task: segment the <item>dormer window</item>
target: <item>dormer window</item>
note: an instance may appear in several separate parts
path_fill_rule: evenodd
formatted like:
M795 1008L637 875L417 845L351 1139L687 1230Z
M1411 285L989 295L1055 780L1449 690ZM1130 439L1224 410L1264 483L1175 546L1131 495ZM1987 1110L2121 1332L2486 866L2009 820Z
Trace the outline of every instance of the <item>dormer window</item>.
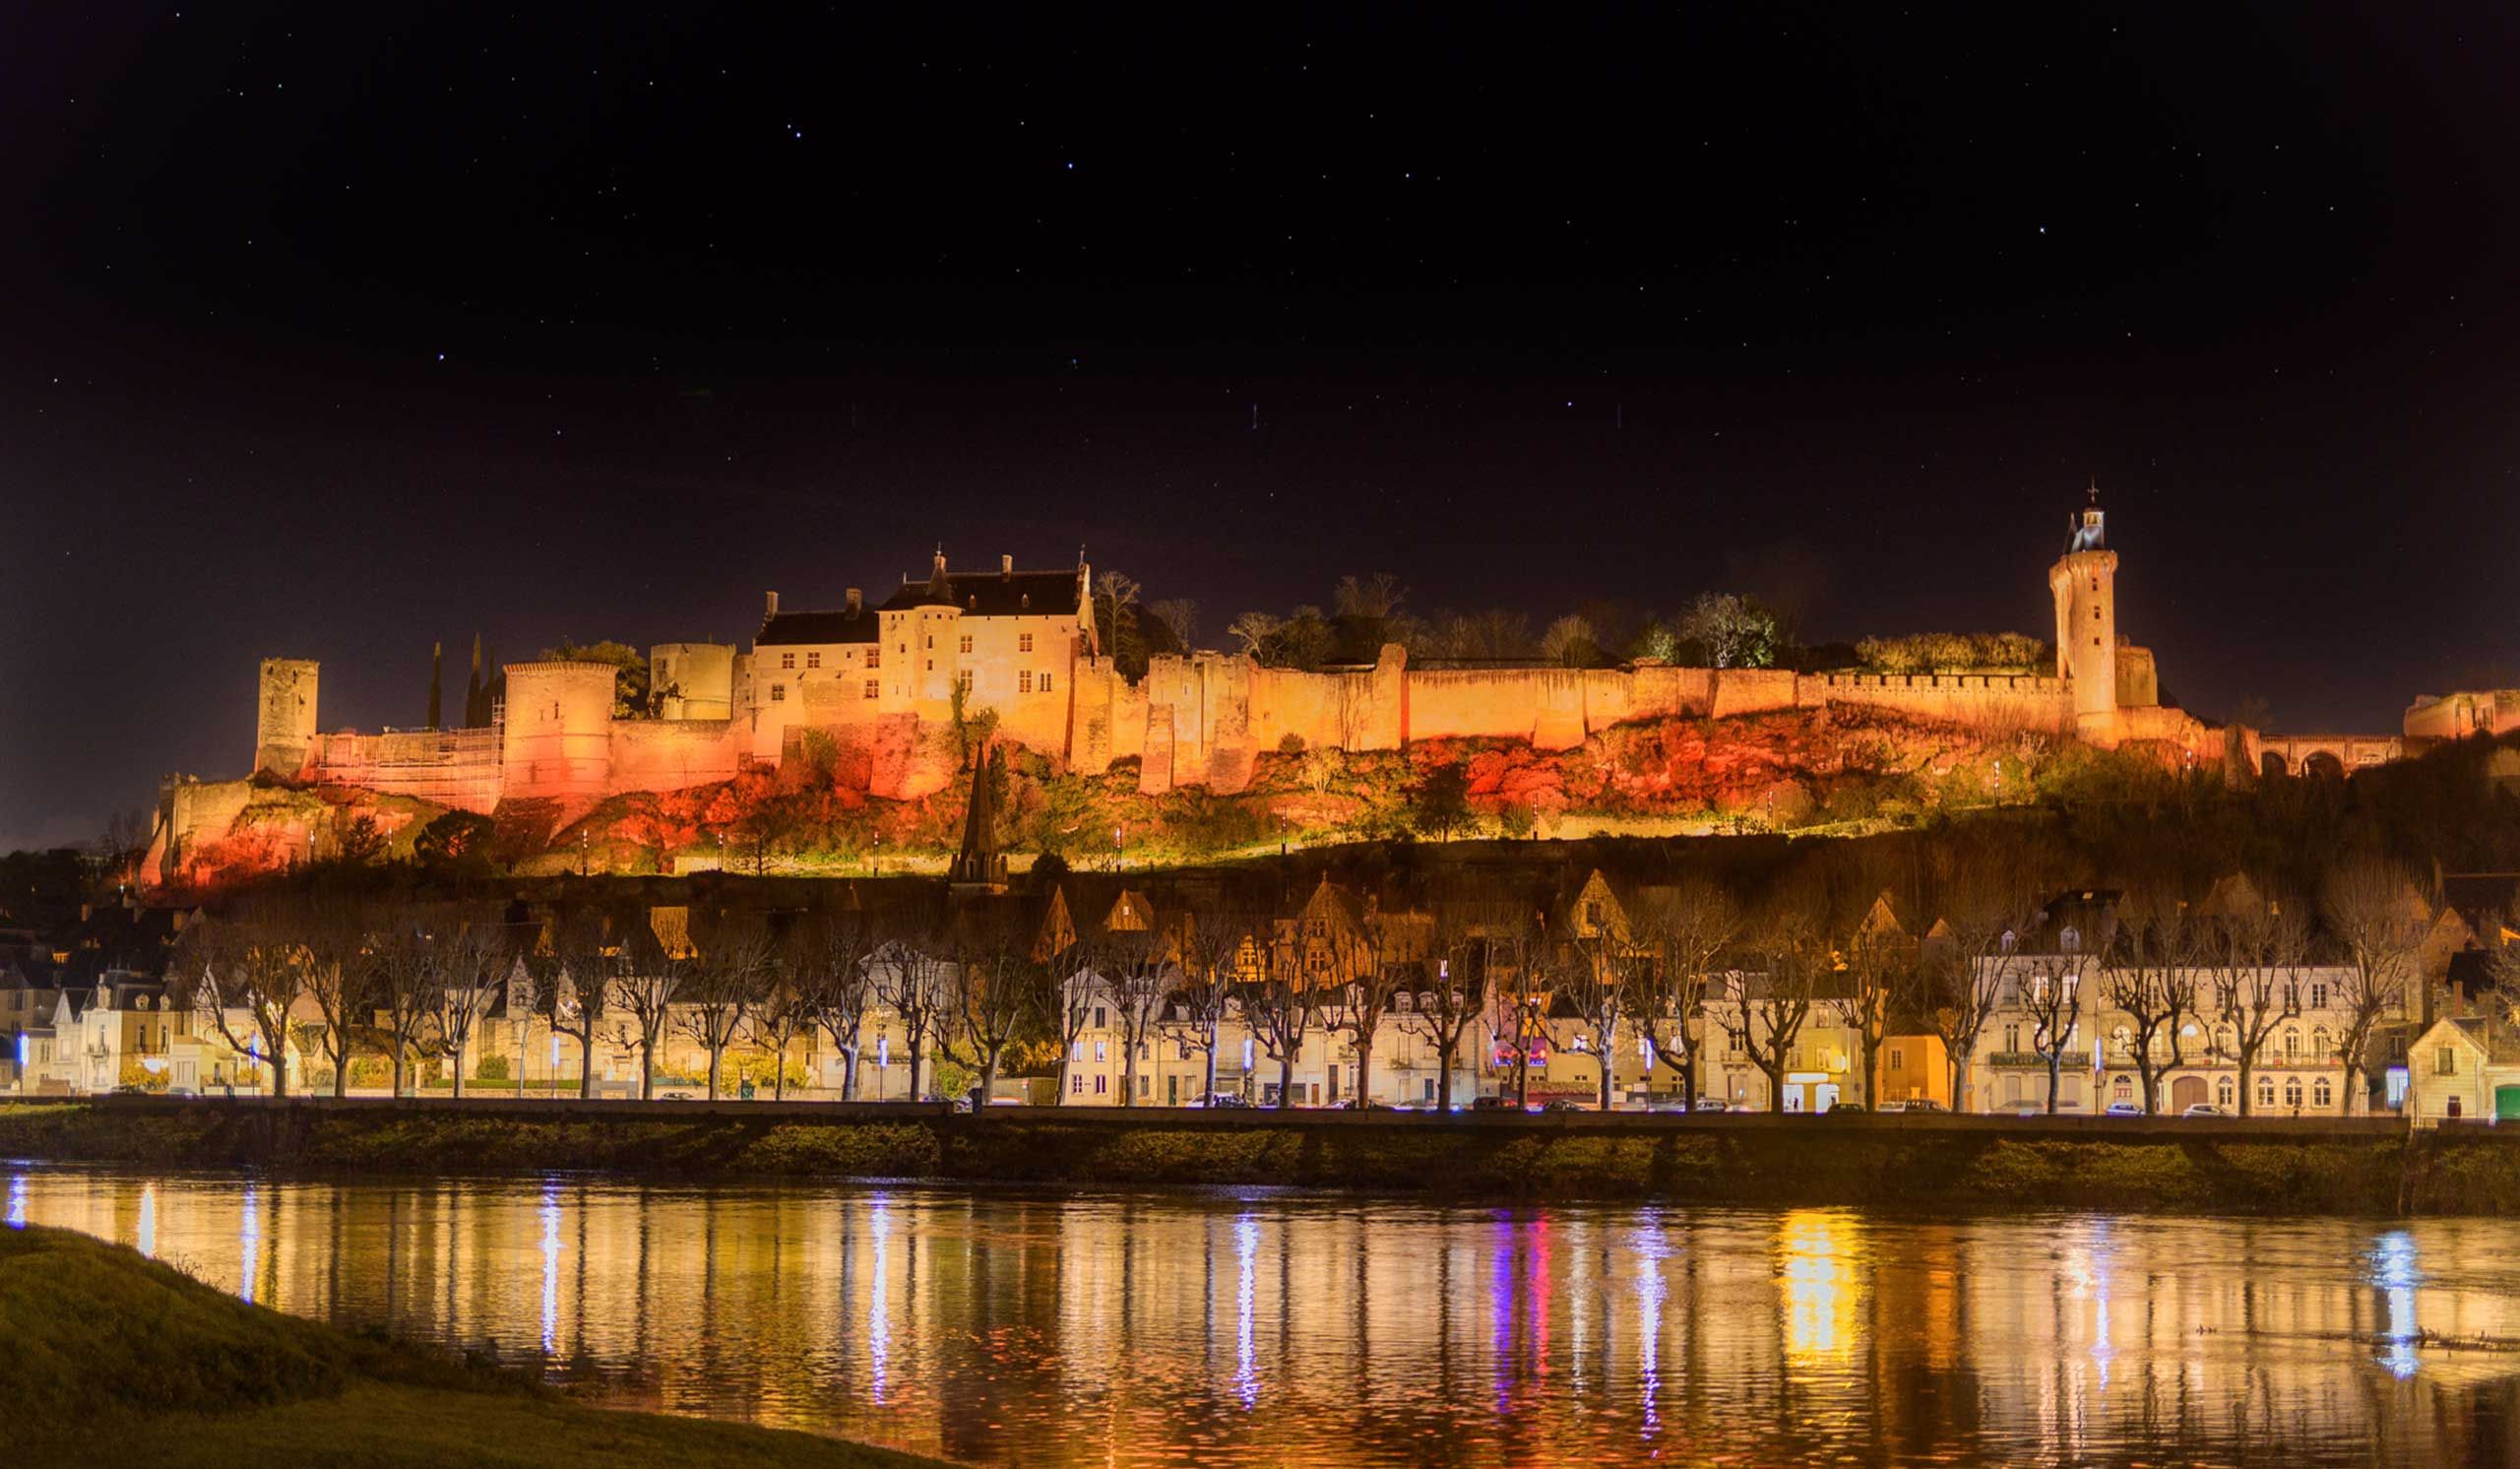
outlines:
M2000 934L1999 945L2001 952L2009 954L2015 951L2017 944L2017 934L2012 930L2008 928Z
M2079 952L2080 938L2078 929L2070 925L2059 930L2059 947L2062 952L2070 953Z

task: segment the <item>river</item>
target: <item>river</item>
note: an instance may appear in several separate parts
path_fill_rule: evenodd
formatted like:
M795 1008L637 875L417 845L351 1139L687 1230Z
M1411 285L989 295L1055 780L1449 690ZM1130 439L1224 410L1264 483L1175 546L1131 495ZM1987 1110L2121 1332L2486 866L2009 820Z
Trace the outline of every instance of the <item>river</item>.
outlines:
M8 1221L61 1225L130 1244L221 1288L292 1312L477 1348L612 1402L818 1431L983 1463L1359 1464L2054 1462L2503 1463L2520 1456L2520 1354L2476 1343L2520 1336L2520 1251L2506 1223L2107 1217L1903 1218L1849 1211L1590 1207L1493 1209L1306 1194L1026 1192L917 1186L684 1186L592 1179L291 1181L2 1165Z

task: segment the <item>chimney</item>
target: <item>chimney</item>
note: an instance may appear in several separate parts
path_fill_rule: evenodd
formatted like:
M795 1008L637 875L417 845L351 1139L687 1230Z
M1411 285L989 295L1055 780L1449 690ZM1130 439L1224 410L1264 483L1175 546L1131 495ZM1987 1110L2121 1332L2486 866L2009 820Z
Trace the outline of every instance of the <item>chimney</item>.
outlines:
M853 616L862 610L862 593L860 588L850 587L846 590L846 605L848 612Z
M1001 580L1011 580L1013 561L1012 554L1001 554Z
M766 595L766 617L775 617L779 612L779 594L775 591L768 591Z

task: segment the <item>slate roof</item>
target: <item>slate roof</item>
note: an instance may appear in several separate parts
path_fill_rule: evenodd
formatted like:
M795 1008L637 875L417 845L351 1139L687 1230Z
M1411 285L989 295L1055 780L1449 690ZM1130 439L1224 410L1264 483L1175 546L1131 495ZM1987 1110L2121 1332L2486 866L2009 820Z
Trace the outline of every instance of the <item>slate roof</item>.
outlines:
M879 619L874 608L863 607L853 612L847 609L784 611L765 617L755 639L757 646L852 644L876 642L879 634Z
M956 606L975 615L1074 615L1078 609L1079 576L1075 570L998 572L1000 571L948 572L945 589L939 591L933 580L908 581L882 605L882 609L897 610L925 606Z

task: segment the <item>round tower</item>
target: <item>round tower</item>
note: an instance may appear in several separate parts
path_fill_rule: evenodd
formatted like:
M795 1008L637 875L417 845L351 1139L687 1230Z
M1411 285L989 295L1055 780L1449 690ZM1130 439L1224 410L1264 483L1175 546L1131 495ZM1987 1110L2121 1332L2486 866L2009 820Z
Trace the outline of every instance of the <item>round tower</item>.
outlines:
M2113 580L2117 557L2105 546L2105 520L2094 482L2085 509L2069 518L2069 544L2051 570L2049 580L2055 607L2058 676L2068 681L2079 735L2089 742L2108 746L2116 743L2118 716Z
M616 667L602 663L541 661L505 665L506 694L502 748L502 798L599 797L609 793L611 770L610 744Z
M274 658L260 663L255 772L291 779L302 771L313 751L317 714L318 665L315 661Z

